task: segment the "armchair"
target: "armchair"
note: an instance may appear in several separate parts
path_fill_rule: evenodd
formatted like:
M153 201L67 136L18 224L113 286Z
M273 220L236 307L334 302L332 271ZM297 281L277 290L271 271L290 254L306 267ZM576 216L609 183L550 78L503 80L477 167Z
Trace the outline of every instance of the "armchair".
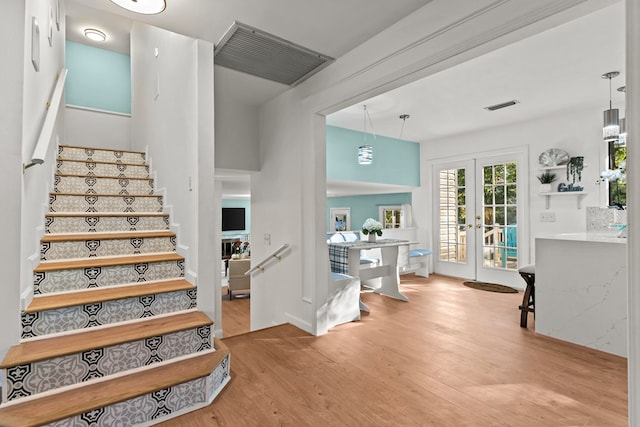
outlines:
M228 291L230 300L232 300L234 291L246 290L248 294L250 290L250 276L245 276L244 273L250 269L250 259L236 259L238 260L231 259L229 262L229 278Z

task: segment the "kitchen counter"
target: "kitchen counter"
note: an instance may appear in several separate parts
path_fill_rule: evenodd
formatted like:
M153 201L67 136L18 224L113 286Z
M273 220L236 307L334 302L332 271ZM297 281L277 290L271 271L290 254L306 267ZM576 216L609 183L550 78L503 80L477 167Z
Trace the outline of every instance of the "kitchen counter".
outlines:
M562 240L581 242L612 243L621 244L626 244L627 240L626 238L618 237L618 231L600 231L596 232L570 233L566 233L538 237L543 239Z
M536 293L535 308L536 312L535 327L537 333L625 357L627 356L627 262L626 239L617 237L617 231L606 232L569 233L536 238Z

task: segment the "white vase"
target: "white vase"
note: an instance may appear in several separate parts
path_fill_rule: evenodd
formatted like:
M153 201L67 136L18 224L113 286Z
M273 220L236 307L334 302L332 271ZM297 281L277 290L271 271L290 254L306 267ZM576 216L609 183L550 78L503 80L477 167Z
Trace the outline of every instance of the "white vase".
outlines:
M550 183L546 183L544 184L540 184L540 189L538 190L542 193L552 192L551 191L551 185Z
M368 235L368 242L374 243L375 241L376 243L376 238L377 236L375 232L370 232Z

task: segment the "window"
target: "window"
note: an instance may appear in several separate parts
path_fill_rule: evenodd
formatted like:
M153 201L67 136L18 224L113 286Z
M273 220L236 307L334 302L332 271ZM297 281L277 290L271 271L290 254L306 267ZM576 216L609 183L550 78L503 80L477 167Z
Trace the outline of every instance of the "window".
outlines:
M467 263L467 250L466 207L467 203L466 196L466 171L463 167L458 169L449 169L440 171L439 176L439 184L440 212L439 216L440 228L440 261L444 262L461 263Z
M403 214L401 206L379 206L379 217L384 229L402 228L402 218Z
M617 207L621 209L626 206L627 202L626 197L626 177L624 173L626 168L626 144L617 140L608 143L609 170L619 170L623 173L621 178L609 180L608 185L608 200L609 206Z

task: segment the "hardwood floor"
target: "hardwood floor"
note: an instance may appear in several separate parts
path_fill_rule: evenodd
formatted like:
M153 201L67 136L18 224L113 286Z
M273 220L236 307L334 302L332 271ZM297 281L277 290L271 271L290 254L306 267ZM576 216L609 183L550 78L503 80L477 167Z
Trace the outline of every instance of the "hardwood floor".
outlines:
M245 333L250 332L250 298L237 296L231 301L227 295L227 287L223 285L222 292L222 324L224 337L230 337Z
M500 294L467 288L457 279L434 275L427 279L402 275L402 291L411 299L407 303L374 294L365 294L363 298L372 311L360 321L338 326L324 336L313 337L289 324L224 339L231 352L231 382L210 406L162 424L170 426L444 426L627 426L626 359L536 335L531 314L528 329L520 328L520 312L517 308L523 294Z

